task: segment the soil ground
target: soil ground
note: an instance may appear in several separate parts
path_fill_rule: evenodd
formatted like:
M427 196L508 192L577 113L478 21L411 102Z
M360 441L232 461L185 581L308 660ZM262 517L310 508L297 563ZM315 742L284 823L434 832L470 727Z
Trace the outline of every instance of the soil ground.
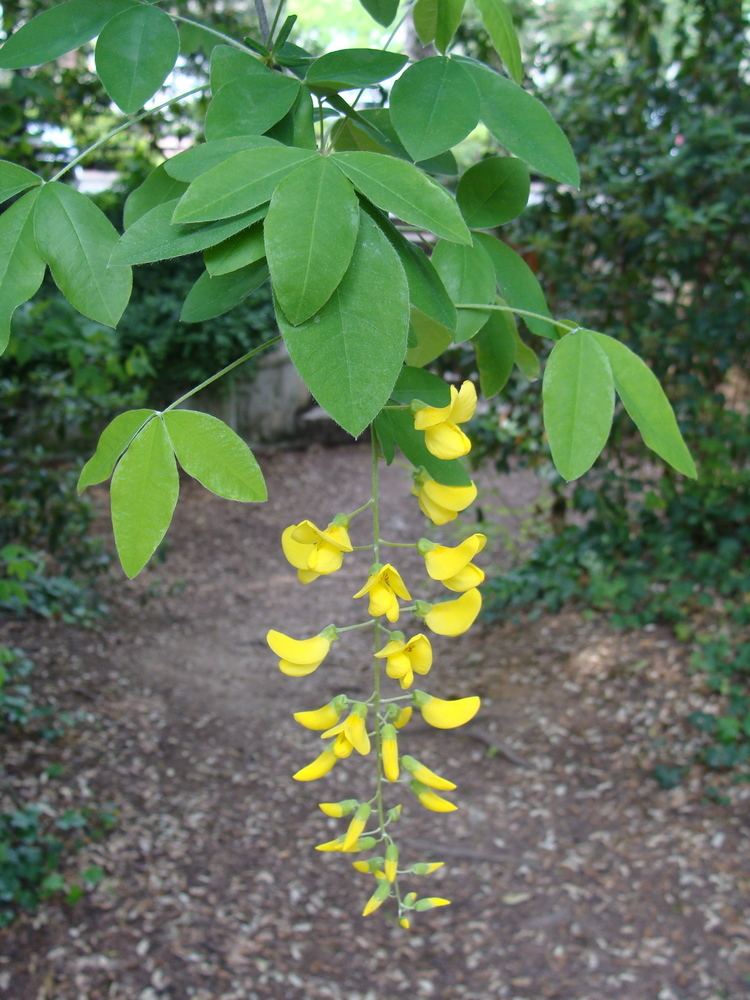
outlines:
M488 623L457 639L437 639L435 667L422 686L445 697L481 693L483 710L470 726L451 732L432 730L418 719L402 732L402 747L458 782L459 811L444 817L407 801L398 834L409 859L446 860L446 868L429 878L429 892L452 898L453 906L419 916L409 933L380 916L359 917L370 883L340 856L312 850L338 828L315 808L318 801L364 793L371 783L372 758L346 762L315 786L293 783L289 775L317 753L317 737L294 724L292 710L316 707L341 690L366 697L370 667L363 632L342 637L320 671L297 682L281 676L262 638L272 625L303 637L328 623L362 620L361 604L350 602L366 571L366 556L349 558L339 574L301 589L280 554L280 528L307 515L318 521L361 504L367 494L369 450L359 447L274 453L263 461L273 503L258 507L228 504L186 483L170 536L169 558L132 583L113 585L107 625L93 630L15 621L4 625L4 640L24 647L35 660L42 692L62 706L87 715L59 744L12 743L4 757L17 793L60 803L112 802L120 818L114 833L73 857L71 872L96 863L107 872L103 882L74 907L50 903L0 934L0 997L16 1000L376 1000L407 997L446 1000L741 1000L750 996L750 858L746 790L729 788L731 808L710 800L698 768L677 788L664 792L648 775L661 759L690 759L695 748L685 715L711 706L675 640L658 628L625 635L572 612L530 623ZM412 540L426 531L402 470L393 467L384 476L384 534ZM516 475L487 483L516 505L532 504L537 493L533 480ZM423 596L419 560L395 550L407 581ZM503 564L502 533L482 559L485 565ZM62 761L65 775L55 781L38 778L51 760ZM446 538L475 527L469 517Z

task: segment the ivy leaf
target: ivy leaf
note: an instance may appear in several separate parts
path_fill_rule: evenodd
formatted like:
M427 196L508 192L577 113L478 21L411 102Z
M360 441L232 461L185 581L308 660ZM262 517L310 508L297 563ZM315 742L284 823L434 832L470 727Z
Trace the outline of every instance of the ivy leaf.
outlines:
M260 260L242 269L223 275L215 277L206 272L200 276L190 290L183 305L180 316L180 321L186 323L202 322L224 314L234 308L265 282L268 277L268 270L265 260Z
M390 78L400 71L409 59L406 55L377 49L355 48L357 49L342 49L324 54L309 65L305 77L305 82L309 87L326 92L367 87Z
M105 215L89 198L67 185L51 181L40 192L34 215L34 229L39 252L49 266L56 284L68 301L83 315L114 329L128 303L132 288L132 272L129 266L110 265L110 258L120 236Z
M514 81L520 84L523 77L523 70L520 46L517 33L513 23L512 15L509 7L505 0L477 0L477 5L483 22L490 36L494 47Z
M0 50L0 68L17 69L33 67L54 60L95 37L111 18L134 5L135 0L70 0L45 11L30 20L9 38Z
M488 255L494 267L497 284L501 295L509 306L534 312L550 317L550 322L532 317L521 317L530 330L539 336L557 339L557 331L550 314L543 291L536 276L520 255L507 245L489 234L477 234L476 239Z
M488 320L473 340L482 395L488 399L497 395L504 387L512 371L516 358L516 326L510 314L493 311Z
M410 66L395 83L391 92L391 121L401 141L414 161L425 160L453 147L466 137L476 126L480 115L480 98L476 83L460 62L444 57L429 57Z
M125 228L129 228L140 218L153 208L168 201L172 201L180 197L186 189L187 185L170 176L166 171L164 164L160 164L151 172L143 183L129 194L124 205L123 220Z
M149 422L134 438L116 466L111 482L111 513L116 548L124 572L131 579L140 573L164 537L171 521L179 493L179 477L172 447L162 417L157 417Z
M612 369L606 354L590 331L581 330L565 336L555 344L546 365L543 381L543 418L555 468L565 480L570 481L581 477L593 464L605 445L610 432L614 410L614 383Z
M203 222L226 218L246 212L269 200L280 181L300 164L317 156L316 152L278 145L273 147L251 149L235 153L223 162L203 173L193 182L176 207L173 219L178 223Z
M224 85L211 100L206 113L204 130L207 140L211 141L239 135L260 135L281 120L291 108L299 93L300 85L297 80L269 70L260 73L238 78Z
M360 0L361 4L374 20L382 26L387 28L392 23L398 10L399 0Z
M260 222L240 232L219 244L206 250L204 254L204 260L207 270L211 276L219 276L236 271L265 257L263 226Z
M26 193L0 216L0 355L6 350L10 338L12 317L17 307L29 300L38 290L44 278L45 264L37 249L33 228L34 211L39 192L35 190Z
M35 186L41 185L42 179L31 171L10 161L0 160L0 204L14 196Z
M233 154L244 150L266 147L278 147L279 143L273 138L266 136L235 136L210 142L198 144L176 155L165 162L164 167L168 174L178 180L189 183L212 168L225 161Z
M204 225L179 225L171 221L178 202L176 199L153 208L142 216L123 234L112 254L112 263L142 264L174 258L202 251L225 240L256 222L264 216L268 207L264 205L235 217Z
M454 303L477 304L493 303L496 295L494 270L487 254L476 240L469 246L460 246L440 240L436 245L431 260L449 295ZM473 337L486 322L490 311L470 310L459 310L454 340L459 343Z
M627 412L637 427L646 445L680 473L690 478L697 478L696 467L679 429L672 407L657 378L640 357L623 344L611 337L595 332L594 337L609 359L614 377L615 388Z
M291 324L298 325L307 320L325 304L341 281L350 263L358 232L360 212L357 198L349 181L328 157L314 157L290 173L274 191L264 225L265 247L275 295L283 312Z
M491 157L483 160L468 169L460 179L457 191L457 200L466 222L470 227L485 229L499 226L515 218L522 213L528 201L530 190L530 178L528 169L520 159L509 157Z
M378 207L414 225L423 227L443 239L466 244L470 243L471 237L456 203L447 191L417 168L405 161L376 152L336 152L330 157L366 198Z
M109 479L117 462L135 436L149 419L154 415L155 411L148 409L137 409L124 412L116 416L101 433L94 453L82 468L77 485L77 490L79 494L90 486L98 484Z
M292 326L277 307L277 318L291 357L304 382L320 405L352 436L360 435L387 401L400 371L406 350L409 300L406 277L397 255L374 221L362 212L355 248L349 268L341 283L321 311L301 326Z
M499 143L511 153L523 160L534 170L553 179L577 188L580 183L579 169L569 141L543 104L516 84L481 64L467 59L461 59L461 64L470 73L481 95L481 119Z
M468 486L471 480L462 463L458 460L447 461L438 459L428 451L424 442L424 432L415 430L414 425L414 417L410 410L383 410L377 417L376 429L384 428L384 436L390 436L410 463L416 468L424 468L430 477L441 484L453 486Z
M173 69L179 53L179 34L171 17L154 5L138 5L122 12L107 23L99 36L95 52L96 70L107 93L123 112L130 115L137 111L157 92Z
M184 471L211 492L226 499L244 502L262 502L267 500L267 490L262 472L253 454L245 442L229 427L219 419L202 412L187 410L170 410L163 417L177 460Z

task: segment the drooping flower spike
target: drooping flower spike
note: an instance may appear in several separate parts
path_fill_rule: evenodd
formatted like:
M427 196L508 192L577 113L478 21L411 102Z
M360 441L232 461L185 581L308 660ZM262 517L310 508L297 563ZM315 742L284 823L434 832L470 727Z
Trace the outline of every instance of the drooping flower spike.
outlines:
M374 793L370 799L346 798L320 801L317 806L328 819L341 824L330 838L316 845L317 852L358 855L352 866L371 881L361 912L366 918L383 907L392 908L400 928L409 929L416 914L449 904L443 896L420 896L400 888L400 879L432 875L444 862L402 859L402 851L394 838L395 825L401 816L403 802L388 806L385 793L402 787L408 800L434 813L449 814L459 807L450 796L456 783L403 750L415 709L431 727L444 731L467 724L477 713L481 701L476 695L449 701L413 687L415 676L426 677L433 667L433 644L422 631L389 631L387 625L410 613L437 636L459 636L471 627L483 604L479 590L485 572L472 561L486 546L486 537L478 531L452 547L423 538L416 542L384 542L380 537L376 444L373 445L373 492L369 501L348 515L337 515L324 530L307 519L285 529L281 547L303 584L338 571L346 554L368 549L374 562L364 583L353 599L368 598L369 620L345 626L329 626L317 634L300 640L272 628L266 641L279 658L279 669L290 677L308 677L323 663L333 642L350 630L366 628L373 632L374 688L368 697L342 692L318 707L294 712L294 720L303 728L320 735L324 749L292 776L302 784L324 780L338 763L356 758L374 761ZM427 448L439 458L453 458L466 453L468 439L459 426L473 415L476 397L470 382L452 390L448 407L418 407L414 426L424 431ZM436 481L422 469L416 473L414 491L424 515L435 525L447 524L468 508L478 494L474 483L454 487ZM382 548L395 544L417 549L423 558L428 581L436 581L458 596L442 601L413 599L397 567L381 560ZM369 509L373 512L372 543L353 546L348 531L351 519ZM383 689L392 680L395 696Z

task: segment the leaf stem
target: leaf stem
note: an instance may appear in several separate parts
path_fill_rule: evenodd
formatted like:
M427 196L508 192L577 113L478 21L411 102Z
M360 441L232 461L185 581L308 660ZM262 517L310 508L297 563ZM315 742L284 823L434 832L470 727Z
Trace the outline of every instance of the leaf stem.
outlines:
M281 340L281 336L277 336L248 352L182 395L168 406L163 412L168 412L176 408L182 403L213 383L223 377L261 352L276 344Z
M367 621L348 626L341 627L337 626L336 627L338 633L343 633L368 627L376 623L376 619L372 618Z
M177 95L149 110L145 110L134 116L130 117L124 122L107 133L95 142L82 151L49 179L48 184L58 180L76 166L91 153L103 145L118 134L140 121L170 105L209 88L209 84L203 84Z
M254 0L255 9L258 19L260 32L266 45L268 45L270 40L270 33L267 13L265 7L264 0Z
M379 540L379 544L391 547L408 548L416 548L417 543L408 542L410 543L390 541L381 538Z
M395 37L397 33L405 21L410 12L412 4L409 2L402 16L395 25L382 47L381 51L386 51ZM355 97L351 106L354 109L367 88L361 88Z
M454 305L456 309L487 311L499 311L523 316L541 320L555 326L560 322L550 317L539 313L524 309L505 305L489 304L467 303L459 303Z
M181 22L192 26L221 39L227 44L232 46L257 58L257 54L247 46L228 35L216 29L210 27L200 22L182 15L171 13L170 16L173 20Z

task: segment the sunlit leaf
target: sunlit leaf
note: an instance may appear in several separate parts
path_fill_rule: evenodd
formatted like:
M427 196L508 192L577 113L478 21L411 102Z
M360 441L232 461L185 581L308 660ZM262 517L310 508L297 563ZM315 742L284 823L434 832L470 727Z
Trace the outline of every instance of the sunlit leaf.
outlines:
M82 468L76 490L80 493L90 486L103 482L109 479L119 458L124 452L136 434L153 415L155 411L147 409L138 409L124 412L116 416L101 433L94 453Z
M494 302L496 294L494 269L490 260L480 244L476 240L469 246L461 246L440 240L436 245L431 260L449 295L455 304L488 304ZM457 344L475 335L488 319L489 311L459 309L455 337Z
M363 49L342 49L324 54L309 65L305 77L306 84L315 89L325 91L335 91L367 87L391 77L400 71L407 62L408 57L402 54L376 49Z
M523 77L523 70L520 46L517 33L514 26L511 11L505 0L476 0L483 22L489 34L495 49L515 82L520 83Z
M260 222L240 232L219 244L206 250L204 254L204 260L208 272L213 276L217 276L230 273L257 261L265 256L265 249L263 229L263 224Z
M266 147L278 147L278 141L268 136L235 136L206 143L200 143L180 153L166 161L164 165L166 172L174 178L187 183L194 181L197 177L226 160L233 154L245 150Z
M41 184L43 179L24 167L9 161L0 160L0 203L3 203L15 195Z
M241 135L260 135L282 119L293 105L298 95L300 86L298 80L267 70L262 73L237 78L221 87L209 103L205 120L205 136L210 141Z
M125 203L123 215L124 226L128 228L154 207L179 198L186 189L187 185L183 182L177 180L166 172L164 163L160 165L151 172L143 183L129 194Z
M114 102L127 114L132 114L141 108L159 89L173 69L179 53L179 35L174 22L164 11L153 5L138 5L122 12L107 23L99 36L95 51L96 69L105 89Z

